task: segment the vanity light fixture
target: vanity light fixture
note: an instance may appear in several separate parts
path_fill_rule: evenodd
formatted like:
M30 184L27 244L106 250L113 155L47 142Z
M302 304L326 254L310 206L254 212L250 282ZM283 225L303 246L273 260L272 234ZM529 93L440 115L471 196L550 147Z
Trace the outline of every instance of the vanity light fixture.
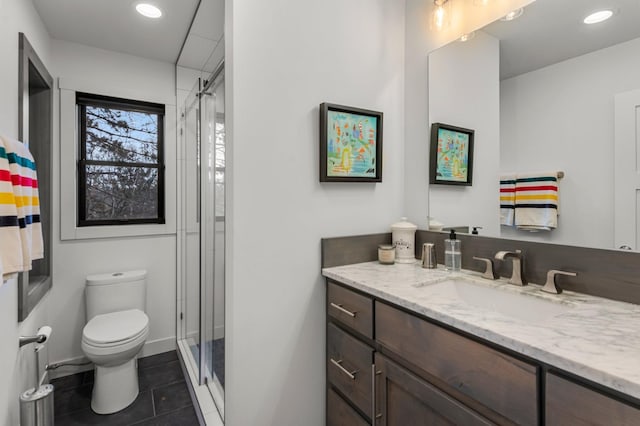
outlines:
M157 7L151 4L147 3L138 3L135 7L137 12L146 17L156 19L162 17L162 11Z
M475 31L465 34L459 38L460 43L461 42L465 42L470 40L474 38L475 36Z
M434 4L435 8L432 12L431 27L432 30L441 31L446 25L447 27L450 17L450 7L452 0L434 0Z
M523 14L524 10L524 8L520 8L510 12L499 20L504 21L511 21L518 18Z
M613 11L611 10L601 10L593 13L584 18L583 22L586 24L593 24L605 21L613 16Z

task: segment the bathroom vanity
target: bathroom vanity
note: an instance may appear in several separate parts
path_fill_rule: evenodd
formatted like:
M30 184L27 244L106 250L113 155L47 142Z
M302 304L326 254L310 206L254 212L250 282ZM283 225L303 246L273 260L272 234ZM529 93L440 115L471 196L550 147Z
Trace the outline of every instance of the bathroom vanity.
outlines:
M430 270L421 268L419 263L407 265L380 265L377 261L325 268L321 271L327 280L327 425L433 425L446 424L469 425L497 424L550 425L640 425L640 336L637 332L640 321L640 306L568 291L560 295L542 293L537 285L519 287L508 284L505 279L494 281L482 279L477 272L467 271L454 275L441 269Z

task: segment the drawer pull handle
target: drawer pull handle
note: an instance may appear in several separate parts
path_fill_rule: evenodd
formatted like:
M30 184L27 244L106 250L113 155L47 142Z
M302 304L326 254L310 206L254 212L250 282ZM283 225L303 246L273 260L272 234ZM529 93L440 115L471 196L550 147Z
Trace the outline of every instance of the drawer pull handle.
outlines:
M330 306L350 316L355 318L357 312L352 312L344 308L343 308L341 304L336 304L332 302L331 301Z
M356 379L355 375L357 372L357 370L350 372L344 368L341 364L344 361L340 360L337 361L330 357L330 361L352 380Z

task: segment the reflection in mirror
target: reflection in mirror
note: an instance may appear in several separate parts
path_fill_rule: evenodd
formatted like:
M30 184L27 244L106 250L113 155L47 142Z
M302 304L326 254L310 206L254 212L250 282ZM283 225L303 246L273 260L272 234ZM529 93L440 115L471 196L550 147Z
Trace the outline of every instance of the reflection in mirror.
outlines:
M479 31L468 42L454 42L429 54L429 123L442 122L476 130L473 187L429 187L429 215L447 226L482 226L481 235L601 248L615 248L625 245L638 250L636 166L640 161L636 156L637 122L636 106L640 104L640 25L640 3L632 0L614 0L608 6L615 12L610 20L591 25L584 24L583 19L598 8L597 2L584 0L565 0L560 9L554 0L538 0L528 5L521 17L512 21L496 21ZM558 227L552 231L528 232L509 226L500 226L499 207L499 176L504 173L524 173L542 171L564 171L565 175L559 182Z

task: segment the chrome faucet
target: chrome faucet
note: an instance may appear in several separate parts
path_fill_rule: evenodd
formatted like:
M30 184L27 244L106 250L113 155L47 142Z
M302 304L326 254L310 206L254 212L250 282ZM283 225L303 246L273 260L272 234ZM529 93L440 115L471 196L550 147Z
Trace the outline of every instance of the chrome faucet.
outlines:
M514 251L500 251L496 253L495 258L499 260L504 260L508 258L512 258L512 275L508 282L516 285L523 286L527 284L527 282L523 274L523 255L521 250L516 250Z
M558 294L562 293L562 289L557 286L556 280L556 276L559 275L573 276L577 276L577 273L558 270L550 270L547 274L547 278L545 284L540 290L549 293Z

